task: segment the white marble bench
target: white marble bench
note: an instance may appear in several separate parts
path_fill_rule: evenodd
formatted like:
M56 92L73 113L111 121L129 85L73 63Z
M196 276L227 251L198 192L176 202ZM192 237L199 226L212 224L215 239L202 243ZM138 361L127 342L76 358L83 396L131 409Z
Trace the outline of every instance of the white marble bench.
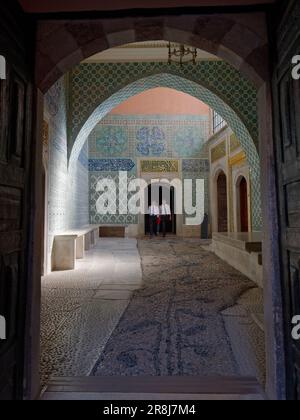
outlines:
M79 229L69 230L56 235L55 234L52 255L52 271L56 271L71 270L75 269L75 263L76 259L83 259L85 252L91 249L96 243L99 236L99 225L88 225Z

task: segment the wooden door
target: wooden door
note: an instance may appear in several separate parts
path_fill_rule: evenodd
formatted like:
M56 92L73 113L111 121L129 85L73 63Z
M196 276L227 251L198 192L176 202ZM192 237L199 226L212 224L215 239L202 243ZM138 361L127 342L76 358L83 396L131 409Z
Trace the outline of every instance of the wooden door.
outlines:
M228 230L228 217L227 196L227 179L225 174L221 173L218 178L217 183L217 194L218 208L218 232L227 232Z
M239 202L240 208L240 220L241 232L247 232L249 231L248 218L248 199L247 182L245 178L243 177L240 182L239 187L239 192L240 204Z
M282 287L284 299L286 355L286 362L288 385L288 399L300 399L300 342L292 339L292 318L296 315L300 315L300 80L295 80L292 76L293 67L292 63L293 57L300 54L300 1L294 1L284 2L287 7L280 23L276 24L277 37L276 42L275 65L273 81L274 114L277 161L278 184L280 205L282 265Z
M0 341L0 400L19 399L23 397L25 337L25 321L28 263L29 194L30 172L30 147L32 136L32 77L33 57L29 53L29 30L26 26L26 18L15 1L0 3L0 55L6 59L6 79L0 81L0 315L6 324L6 339Z

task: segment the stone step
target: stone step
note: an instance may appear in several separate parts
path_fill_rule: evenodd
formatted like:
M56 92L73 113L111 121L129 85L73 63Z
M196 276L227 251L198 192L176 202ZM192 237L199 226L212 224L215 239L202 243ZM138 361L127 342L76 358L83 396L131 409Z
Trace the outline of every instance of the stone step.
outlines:
M227 233L213 233L213 240L222 243L229 245L232 247L251 253L262 253L262 234L259 232L250 233L230 232Z
M239 374L246 376L254 376L263 385L265 385L266 366L265 353L264 338L263 323L262 326L257 312L250 312L244 305L238 304L222 312L223 317L226 330L228 334L235 359L239 367Z
M53 378L47 387L41 398L43 400L184 400L265 400L263 391L256 379L249 377L205 377L191 376L187 377L179 376L171 377L97 377L75 378Z

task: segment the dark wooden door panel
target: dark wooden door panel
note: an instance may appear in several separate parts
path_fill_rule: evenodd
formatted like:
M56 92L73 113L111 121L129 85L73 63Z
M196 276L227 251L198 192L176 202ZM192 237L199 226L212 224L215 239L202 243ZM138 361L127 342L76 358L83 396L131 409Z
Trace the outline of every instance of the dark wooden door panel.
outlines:
M30 38L25 16L21 11L16 1L0 3L0 54L6 58L6 80L0 80L0 315L6 318L6 340L0 340L0 399L20 399L23 395L24 373L26 299L28 283L28 271L27 267L28 255L28 230L30 210L28 206L30 189L30 150L32 138L32 88L33 72L27 63L33 62L33 38Z
M284 4L287 8L282 20L278 26L277 35L277 56L273 83L274 113L277 160L278 185L280 206L282 277L282 285L284 304L286 349L287 395L288 399L300 399L300 341L293 340L291 332L292 318L300 313L300 81L293 80L292 73L292 57L300 53L300 2L293 0Z
M228 219L227 198L227 180L226 175L222 173L222 174L219 175L217 182L217 186L218 208L218 231L221 232L227 232L228 230Z

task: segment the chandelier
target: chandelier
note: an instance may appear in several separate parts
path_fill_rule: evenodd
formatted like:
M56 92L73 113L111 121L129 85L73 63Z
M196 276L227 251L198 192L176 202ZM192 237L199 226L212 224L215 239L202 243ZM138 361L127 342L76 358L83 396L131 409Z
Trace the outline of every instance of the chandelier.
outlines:
M197 53L197 49L195 48L186 47L185 45L181 44L178 48L176 47L172 47L171 42L169 42L169 56L168 63L170 64L173 62L180 64L182 66L187 63L192 63L196 66Z

